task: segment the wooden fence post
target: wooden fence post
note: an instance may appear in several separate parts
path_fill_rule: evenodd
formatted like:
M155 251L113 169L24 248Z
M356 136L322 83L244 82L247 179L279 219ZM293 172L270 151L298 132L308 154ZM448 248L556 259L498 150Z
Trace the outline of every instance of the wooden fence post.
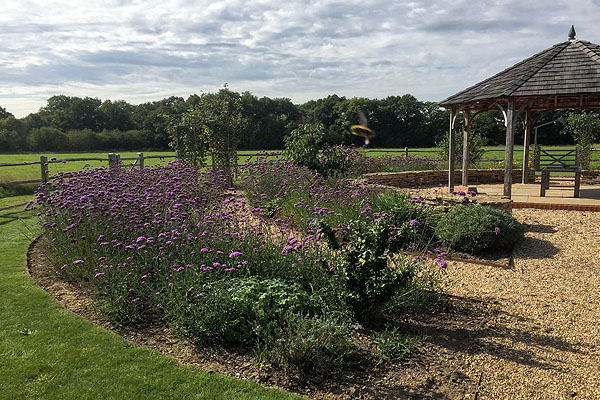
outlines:
M139 170L143 170L144 168L144 157L142 152L138 152L137 155L137 162Z
M41 179L43 183L47 183L48 181L48 160L47 156L40 156L41 172Z
M118 171L120 167L120 154L110 153L108 154L109 166L109 171L114 172Z

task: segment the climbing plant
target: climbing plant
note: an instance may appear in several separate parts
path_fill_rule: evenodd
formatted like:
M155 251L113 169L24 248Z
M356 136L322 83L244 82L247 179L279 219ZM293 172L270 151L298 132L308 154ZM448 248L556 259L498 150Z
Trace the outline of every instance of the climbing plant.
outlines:
M213 169L222 171L228 176L231 184L233 172L232 163L237 163L237 146L239 142L239 135L246 123L246 119L242 114L243 109L241 99L239 94L230 90L226 86L218 92L202 94L195 105L178 119L171 119L169 126L172 140L171 144L178 154L179 158L186 162L196 166L205 166L207 152L211 153Z

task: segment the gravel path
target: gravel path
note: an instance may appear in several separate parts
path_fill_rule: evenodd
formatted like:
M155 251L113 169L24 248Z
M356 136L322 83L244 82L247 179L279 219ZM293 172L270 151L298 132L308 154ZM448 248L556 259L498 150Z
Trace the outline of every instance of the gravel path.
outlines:
M478 335L480 349L465 360L471 376L479 376L478 389L464 398L491 399L600 399L600 213L521 209L513 211L513 215L526 226L526 237L514 253L514 269L506 270L461 263L450 263L448 270L452 282L447 290L452 295L482 300L499 310L482 323L484 334Z

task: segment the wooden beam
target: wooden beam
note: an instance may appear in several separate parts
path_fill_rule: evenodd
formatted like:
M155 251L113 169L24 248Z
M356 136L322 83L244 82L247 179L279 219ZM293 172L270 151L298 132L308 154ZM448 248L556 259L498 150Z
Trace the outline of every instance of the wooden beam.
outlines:
M508 101L506 112L506 120L507 124L506 129L506 137L505 160L504 183L504 197L511 199L512 179L513 149L514 147L514 137L515 117L514 102L512 99Z

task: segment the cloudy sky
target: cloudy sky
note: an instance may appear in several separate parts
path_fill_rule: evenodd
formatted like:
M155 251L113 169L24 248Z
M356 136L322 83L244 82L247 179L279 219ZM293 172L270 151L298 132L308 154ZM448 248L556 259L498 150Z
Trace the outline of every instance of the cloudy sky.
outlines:
M258 96L287 97L297 104L332 94L378 98L409 93L421 100L439 101L525 58L565 40L571 24L575 25L578 39L600 43L600 0L410 1L378 0L344 1L248 0L200 1L182 0L141 1L97 0L91 1L18 0L4 2L0 16L0 105L19 117L38 110L50 96L57 94L127 101L136 104L175 95L186 97L191 94L217 90L226 83L235 91L249 91Z

